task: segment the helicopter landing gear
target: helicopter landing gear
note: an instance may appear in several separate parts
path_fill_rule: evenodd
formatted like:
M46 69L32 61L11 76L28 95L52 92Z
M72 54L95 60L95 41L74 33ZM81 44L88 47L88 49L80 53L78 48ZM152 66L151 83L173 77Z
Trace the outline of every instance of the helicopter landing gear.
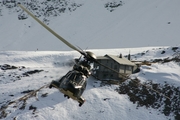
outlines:
M51 85L49 85L50 90L53 86Z
M82 103L79 103L79 107L83 106L82 105Z
M84 104L85 100L84 98L80 97L78 101L79 101L79 107L80 107Z
M69 100L70 97L69 96L64 94L64 97L67 97Z

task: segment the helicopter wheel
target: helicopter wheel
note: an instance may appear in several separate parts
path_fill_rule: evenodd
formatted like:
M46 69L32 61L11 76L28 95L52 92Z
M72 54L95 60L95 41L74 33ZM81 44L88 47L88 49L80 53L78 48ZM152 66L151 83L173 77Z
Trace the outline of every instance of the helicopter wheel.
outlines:
M79 107L80 107L84 104L85 100L83 99L81 99L81 103L79 100Z
M79 102L79 107L80 107L84 104L85 100L84 102L80 103L82 102Z
M81 107L83 103L79 103L79 107Z
M68 95L64 95L65 98L66 96L69 100L70 97Z
M52 87L52 85L49 85L50 90Z

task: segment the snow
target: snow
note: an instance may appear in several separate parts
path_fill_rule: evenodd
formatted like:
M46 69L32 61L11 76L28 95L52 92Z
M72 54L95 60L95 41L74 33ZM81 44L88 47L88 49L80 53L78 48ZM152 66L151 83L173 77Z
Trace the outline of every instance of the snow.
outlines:
M150 108L141 107L137 107L137 105L130 102L127 95L121 95L114 90L118 87L117 85L105 86L100 86L100 82L91 77L88 80L88 85L86 91L82 94L86 101L82 107L79 107L77 102L71 99L67 99L56 89L43 88L38 94L38 101L33 97L28 99L26 106L24 110L13 108L13 104L7 109L12 112L4 119L7 120L15 118L18 120L26 119L41 120L53 120L62 119L75 120L73 119L82 120L86 119L89 120L104 120L115 119L132 120L130 119L139 120L155 120L162 120L169 119L169 117L163 115L157 110ZM73 68L65 63L77 57L79 57L79 53L75 51L26 51L28 52L20 51L0 51L0 65L7 64L18 66L24 66L26 67L20 70L16 69L12 70L1 70L1 76L0 85L1 91L0 93L2 97L0 98L2 102L1 104L9 100L14 100L19 98L25 94L20 93L27 90L34 90L39 88L44 85L49 83L53 80L57 79ZM142 81L151 79L154 82L162 83L162 85L164 80L169 83L174 85L179 86L180 82L180 66L173 62L171 62L164 64L156 63L150 66L141 66L141 72L133 75L138 77ZM105 49L103 50L93 50L94 54L102 55L106 54L106 50L110 53L117 53L117 49ZM36 69L44 71L28 76L30 77L24 77L21 75L25 72ZM147 49L152 50L152 48L137 49L133 48L136 54L139 50L139 52L146 51ZM28 109L31 105L38 108L34 111ZM47 93L48 93L47 97L41 97L41 95ZM12 76L21 76L19 80ZM118 49L118 51L124 51L124 49ZM143 59L146 59L145 55Z
M169 63L161 64L157 63L147 67L148 66L143 66L141 67L141 71L138 75L138 78L141 80L151 80L156 83L158 83L165 84L163 83L167 82L174 86L180 86L180 67L176 64L178 63L170 62Z
M73 12L68 12L56 17L50 17L50 21L48 25L51 28L74 45L93 52L97 56L106 54L117 55L121 53L124 55L131 53L133 60L142 61L151 61L155 59L159 59L172 58L175 52L180 51L179 41L180 21L179 8L180 0L175 0L171 1L167 0L123 0L123 5L111 12L103 7L110 0L92 1L81 0L82 6ZM6 70L0 69L0 106L25 95L21 92L29 90L35 90L59 78L72 69L73 59L80 56L79 52L73 51L57 39L30 17L24 20L18 20L18 14L12 10L2 7L3 9L0 8L0 56L0 65L8 64L18 67L18 69ZM2 120L9 120L13 119L20 120L75 120L150 120L165 120L174 119L173 116L166 116L156 109L143 107L138 107L130 101L127 95L122 95L115 91L118 85L104 86L100 86L100 82L91 77L88 80L87 88L83 94L86 101L82 107L79 107L77 102L71 99L67 99L56 89L43 88L38 94L38 100L34 97L28 99L26 105L25 109L21 110L14 107L15 103L7 107L8 116ZM140 72L132 75L132 78L137 77L142 82L150 80L156 83L164 84L166 82L174 86L179 87L180 83L180 63L169 62L167 63L155 63L150 66L143 65ZM42 70L41 72L26 76L22 74L34 70ZM173 51L171 46L175 46L179 47L178 51ZM36 107L36 111L29 110L30 106ZM47 93L46 98L41 96ZM165 51L164 55L161 51Z

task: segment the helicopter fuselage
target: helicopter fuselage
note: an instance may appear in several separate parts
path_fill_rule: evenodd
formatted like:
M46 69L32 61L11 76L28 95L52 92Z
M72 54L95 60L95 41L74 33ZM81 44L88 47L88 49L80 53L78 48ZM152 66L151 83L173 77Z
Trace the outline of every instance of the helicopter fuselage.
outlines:
M82 61L80 62L79 62L73 66L73 70L70 71L65 75L58 80L54 81L51 82L50 86L51 87L49 88L54 87L58 89L59 89L60 92L63 93L65 97L71 98L79 102L79 106L80 106L84 103L85 99L82 96L83 93L86 88L87 83L87 79L90 75L91 74L90 71L90 66L87 61L87 64L86 61Z
M86 88L87 81L87 77L81 72L76 70L71 70L73 71L70 71L64 76L59 80L60 86L59 84L59 88L64 90L65 91L70 91L75 97L79 98L82 94Z

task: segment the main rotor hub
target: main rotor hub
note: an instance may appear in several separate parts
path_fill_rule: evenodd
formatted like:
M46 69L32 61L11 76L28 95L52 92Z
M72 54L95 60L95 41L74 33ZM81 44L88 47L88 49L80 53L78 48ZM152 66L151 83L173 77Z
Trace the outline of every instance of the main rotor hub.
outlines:
M95 54L89 51L86 51L87 57L88 60L91 61L96 60L96 58L97 58Z

